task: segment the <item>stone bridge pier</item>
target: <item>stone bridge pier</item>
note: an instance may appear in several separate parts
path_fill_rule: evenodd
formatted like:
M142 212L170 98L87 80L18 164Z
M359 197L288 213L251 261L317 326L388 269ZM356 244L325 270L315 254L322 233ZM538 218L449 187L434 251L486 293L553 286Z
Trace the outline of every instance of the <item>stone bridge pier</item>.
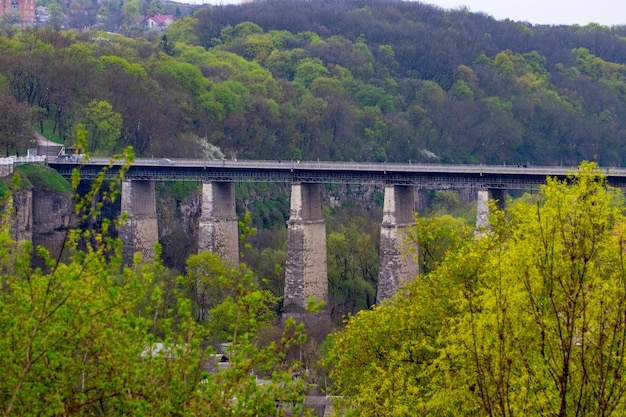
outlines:
M147 180L135 181L126 180L122 182L121 205L121 213L128 213L128 220L119 228L119 236L123 244L123 259L125 263L131 263L133 256L136 252L140 252L144 259L149 258L154 258L154 245L158 240L158 222L156 210L155 191L155 182Z
M322 184L294 182L292 185L290 207L290 216L288 222L288 237L285 273L284 304L283 310L288 313L302 313L306 307L308 299L312 296L317 301L328 301L327 261L326 246L326 233L322 205Z
M328 288L325 220L323 214L322 183L293 182L291 191L290 216L287 222L288 230L287 255L285 270L284 305L283 311L288 314L298 314L305 310L308 300L312 297L317 301L328 301ZM405 241L407 227L414 222L416 192L413 185L402 185L386 184L385 189L379 253L379 278L377 294L377 304L393 296L401 286L418 276L419 270L416 252L411 252L409 246ZM239 257L238 221L236 211L234 182L209 181L202 184L202 204L199 226L198 249L218 253L225 260L237 264ZM134 253L140 252L144 258L154 258L154 245L158 240L158 227L155 198L155 182L148 180L127 180L122 183L121 210L128 215L128 221L120 228L119 235L123 243L124 262L130 263ZM500 208L504 208L507 190L486 188L478 191L477 216L477 231L488 229L488 200L495 200Z
M207 250L217 253L225 260L233 265L237 265L239 260L238 218L236 214L235 189L233 182L202 182L202 194L201 215L199 220L198 251Z
M377 294L377 304L394 295L402 285L416 278L419 272L419 264L417 260L417 253L409 253L409 245L404 241L407 225L414 223L415 199L414 187L403 185L393 185L387 184L384 192L383 215L381 227L379 258L379 276Z
M506 203L506 189L485 188L478 191L477 200L477 207L476 230L479 235L483 231L489 229L489 201L494 200L498 208L504 210Z

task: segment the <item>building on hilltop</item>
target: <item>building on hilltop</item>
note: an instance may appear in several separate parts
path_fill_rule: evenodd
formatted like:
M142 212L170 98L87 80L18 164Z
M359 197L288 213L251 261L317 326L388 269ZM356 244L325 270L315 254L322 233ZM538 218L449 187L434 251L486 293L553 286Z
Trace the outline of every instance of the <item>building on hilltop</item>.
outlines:
M11 13L18 17L21 23L26 24L30 24L35 23L36 19L35 11L36 1L34 0L0 0L0 15L4 15L8 13Z
M150 15L139 15L139 23L144 30L149 31L154 31L158 32L166 30L174 21L174 15L169 15L154 14Z

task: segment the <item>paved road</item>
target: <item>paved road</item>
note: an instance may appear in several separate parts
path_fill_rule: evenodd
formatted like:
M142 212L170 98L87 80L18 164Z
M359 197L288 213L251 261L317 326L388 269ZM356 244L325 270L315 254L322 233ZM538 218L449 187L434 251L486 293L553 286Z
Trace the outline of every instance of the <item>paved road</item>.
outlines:
M288 182L295 181L325 183L350 183L354 184L371 183L403 184L432 189L478 187L513 189L534 189L545 182L547 176L564 178L568 172L575 171L576 167L466 165L389 163L370 163L311 161L217 160L211 161L189 159L137 158L127 173L126 178L131 180L204 181L241 181ZM93 178L105 167L109 165L108 158L93 158L82 165L81 174L86 179ZM609 181L612 185L626 189L626 168L603 169L608 175ZM48 163L68 178L76 161L49 159ZM121 163L116 163L110 171L112 177Z
M499 165L442 164L390 163L358 162L303 161L242 160L217 160L209 161L192 159L146 158L136 158L133 166L183 168L209 168L283 170L308 170L331 171L400 172L449 173L481 173L504 174L514 173L524 175L560 176L577 169L576 167L532 166L510 165L503 166ZM91 158L86 165L105 166L109 164L109 158ZM611 168L610 170L603 169L603 171L621 175L626 177L626 169Z

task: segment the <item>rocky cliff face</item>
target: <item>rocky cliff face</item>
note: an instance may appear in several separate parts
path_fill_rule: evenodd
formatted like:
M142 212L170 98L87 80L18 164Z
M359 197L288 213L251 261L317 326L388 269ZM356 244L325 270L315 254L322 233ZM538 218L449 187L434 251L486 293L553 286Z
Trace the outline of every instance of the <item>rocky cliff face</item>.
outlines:
M35 247L41 246L47 249L54 259L58 256L71 215L73 205L69 195L60 194L35 188L14 190L12 197L13 209L11 216L11 236L17 241L31 241ZM6 213L11 213L5 207L2 211Z
M194 254L198 252L198 236L199 220L201 212L201 197L199 193L194 193L180 200L178 200L170 196L165 197L157 195L157 207L159 238L163 248L163 259L166 265L179 267L184 267L186 259L189 255Z
M31 192L33 196L32 200L33 232L40 234L62 232L64 233L69 223L73 206L70 195L64 194L57 194L52 192L35 189Z
M71 214L73 207L70 195L63 195L57 194L47 191L41 191L34 188L32 202L33 226L32 241L34 246L42 246L48 249L52 258L56 259L59 255L70 219Z
M29 190L21 190L14 192L12 197L13 210L7 211L7 207L4 208L3 212L11 214L11 237L17 241L32 241L32 190L28 189Z

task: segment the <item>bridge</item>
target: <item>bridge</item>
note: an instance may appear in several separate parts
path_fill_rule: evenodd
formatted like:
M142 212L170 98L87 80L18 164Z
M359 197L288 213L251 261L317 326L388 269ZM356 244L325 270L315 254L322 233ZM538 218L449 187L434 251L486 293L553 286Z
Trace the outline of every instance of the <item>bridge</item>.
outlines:
M129 221L119 230L125 252L129 256L138 251L148 257L153 256L153 245L158 239L158 231L155 196L155 181L197 181L202 183L202 208L199 223L199 250L208 250L219 253L226 260L237 262L239 254L238 225L236 213L234 184L238 182L278 182L291 184L291 193L284 301L286 311L302 311L310 297L327 301L328 293L326 256L326 236L322 202L322 185L326 183L357 184L384 184L383 218L381 224L380 261L377 303L392 296L404 282L418 275L418 262L403 256L407 246L403 239L407 225L412 224L415 205L415 188L441 189L476 188L478 195L477 226L487 226L488 200L495 200L503 207L507 189L535 189L545 182L548 176L562 179L576 167L503 166L305 161L202 160L137 158L127 172L122 184L121 209L129 215ZM116 178L121 166L120 162L110 163L108 159L93 158L83 163L66 159L48 160L48 164L66 178L70 177L73 169L79 167L83 179L93 179L107 168L105 177ZM626 189L626 169L605 169L610 185Z
M472 165L395 163L305 161L295 161L213 160L136 158L125 176L129 180L182 181L284 182L331 183L351 184L380 183L439 189L470 187L500 189L537 189L549 176L563 179L568 172L576 171L577 167L531 166L519 165ZM81 177L87 179L95 178L111 162L107 158L92 158L81 166ZM626 168L601 168L607 174L610 185L620 188L626 188ZM49 160L48 164L68 179L77 163L71 160ZM113 179L119 169L121 161L113 164L107 175Z

